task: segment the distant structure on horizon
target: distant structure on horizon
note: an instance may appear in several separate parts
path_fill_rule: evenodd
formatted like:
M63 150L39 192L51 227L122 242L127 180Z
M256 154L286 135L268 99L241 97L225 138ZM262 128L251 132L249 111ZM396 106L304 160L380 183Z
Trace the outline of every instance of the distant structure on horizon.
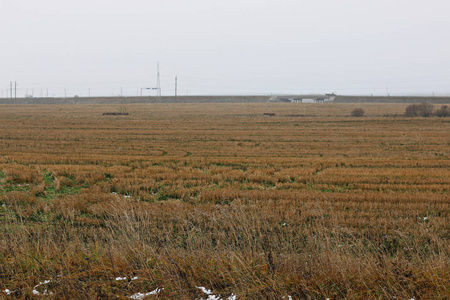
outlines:
M336 97L336 94L332 93L331 94L327 94L301 95L289 95L273 96L267 101L270 102L278 102L299 103L332 103Z

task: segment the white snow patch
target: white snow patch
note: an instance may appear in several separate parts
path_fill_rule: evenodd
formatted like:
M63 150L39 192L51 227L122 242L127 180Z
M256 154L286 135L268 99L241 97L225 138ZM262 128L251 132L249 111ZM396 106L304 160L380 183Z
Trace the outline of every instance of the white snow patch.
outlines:
M212 293L212 291L207 289L204 287L196 287L201 290L202 290L202 292L208 295L211 295Z
M203 290L201 291L209 297L205 299L201 298L201 300L223 300L220 297L212 294L212 290L209 290L204 287L196 287L201 290ZM232 295L225 299L228 300L237 300L237 296L234 294L230 294Z
M147 296L154 295L155 295L161 292L164 288L158 288L150 292L146 293L137 293L129 297L131 299L142 299Z
M429 217L424 217L423 219L424 221L429 219L427 218ZM413 300L413 299L412 298L412 300Z
M127 280L127 277L116 277L115 280L118 281L122 281ZM140 278L136 276L129 279L131 280L131 281L139 279Z
M213 295L212 294L207 296L209 297L205 299L206 298L202 298L199 300L221 300L219 296Z
M8 289L4 289L6 290L2 291L8 295L9 295L13 292Z
M50 280L46 280L42 282L41 282L33 288L32 294L33 293L35 295L40 295L41 293L35 289L38 287L38 286L50 283L52 281ZM48 292L46 288L42 293L44 295L53 295L53 293L52 292Z

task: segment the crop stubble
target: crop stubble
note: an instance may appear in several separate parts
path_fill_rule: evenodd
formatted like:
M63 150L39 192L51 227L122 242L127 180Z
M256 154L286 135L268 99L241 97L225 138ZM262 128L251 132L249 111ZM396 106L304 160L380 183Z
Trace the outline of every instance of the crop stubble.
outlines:
M225 296L235 293L241 299L280 298L289 295L299 299L348 298L449 298L449 247L450 121L446 118L407 118L382 116L402 112L406 105L365 104L366 118L348 118L354 106L349 104L282 104L171 104L127 105L129 116L102 116L102 112L111 111L115 107L98 105L62 106L20 106L4 105L0 107L0 219L3 225L0 244L0 289L12 290L14 298L27 298L40 281L53 280L44 287L58 298L122 297L163 287L160 297L190 299L201 296L195 286L205 286ZM117 276L140 277L132 281L114 281ZM275 117L263 117L264 112L276 113ZM309 117L288 117L302 114Z

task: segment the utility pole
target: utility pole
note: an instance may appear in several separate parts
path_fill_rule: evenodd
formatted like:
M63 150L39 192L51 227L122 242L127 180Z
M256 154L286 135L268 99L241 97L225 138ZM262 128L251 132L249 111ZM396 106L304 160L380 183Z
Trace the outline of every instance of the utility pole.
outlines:
M160 75L159 62L157 62L157 96L160 97L161 97L161 92L160 79Z
M12 87L12 81L10 81L10 98L12 99L13 98Z
M15 80L15 98L17 98L17 83Z
M175 77L175 99L177 96L177 74Z

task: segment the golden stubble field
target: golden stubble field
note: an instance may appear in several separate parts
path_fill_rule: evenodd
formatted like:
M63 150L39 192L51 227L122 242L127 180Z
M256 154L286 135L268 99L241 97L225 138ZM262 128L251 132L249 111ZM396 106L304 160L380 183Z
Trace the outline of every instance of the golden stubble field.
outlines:
M405 112L406 104L307 104L267 103L261 104L126 104L129 116L103 116L102 112L116 112L120 107L105 105L0 105L0 298L24 299L38 297L61 299L110 299L149 298L198 299L208 297L200 287L223 299L351 299L446 299L450 296L450 120L446 118L408 118L391 116ZM355 107L363 107L367 117L357 118L348 117ZM275 113L275 117L264 117L262 113Z

